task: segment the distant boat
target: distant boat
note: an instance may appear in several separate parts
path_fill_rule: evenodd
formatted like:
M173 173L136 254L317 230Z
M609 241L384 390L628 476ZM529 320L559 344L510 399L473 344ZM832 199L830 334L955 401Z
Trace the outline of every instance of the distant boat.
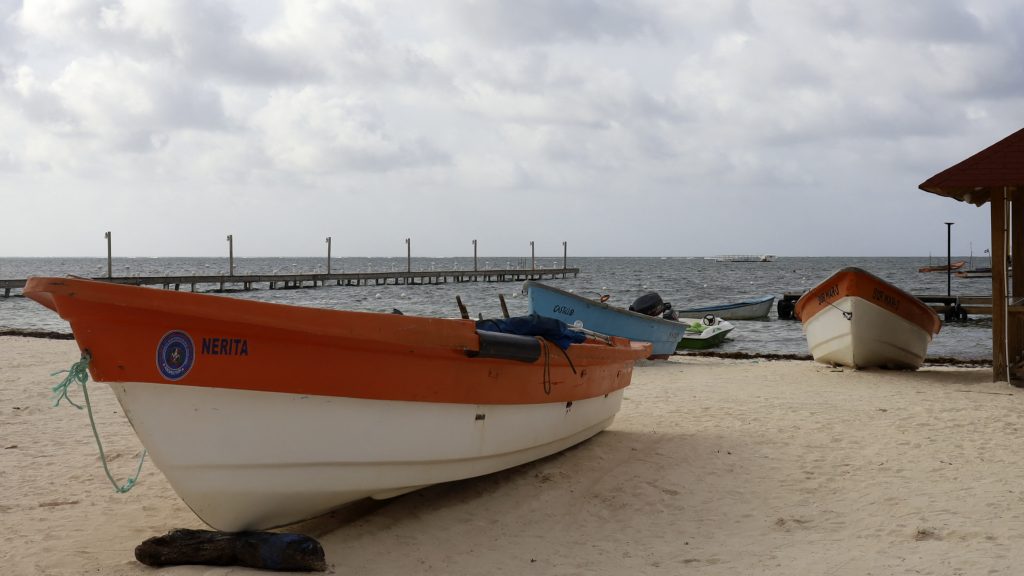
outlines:
M954 274L958 277L963 278L990 278L992 275L992 271L991 267L981 267L979 268L974 268L963 270L959 270Z
M738 262L742 263L755 262L774 262L776 258L776 255L764 254L762 255L718 255L707 258L715 261L724 262Z
M676 348L682 350L689 349L707 349L716 347L722 344L728 335L736 326L712 314L708 314L702 319L679 318L679 322L683 323L687 327L683 337Z
M678 310L678 314L682 316L701 316L707 314L712 314L717 317L728 320L749 320L767 318L775 299L773 294L755 299L733 303L716 305Z
M992 267L980 267L978 268L973 268L964 270L960 270L954 273L956 276L962 278L992 278ZM1007 277L1013 277L1012 268L1007 270Z
M109 384L143 445L177 494L206 524L223 531L263 530L305 520L362 497L389 498L432 484L487 474L551 455L597 434L614 420L636 361L651 354L649 345L616 338L589 339L564 349L551 340L485 330L485 322L311 308L113 284L80 279L32 277L23 293L68 319L80 349L89 354L88 369L93 379Z
M963 260L959 260L953 262L947 266L948 265L931 265L919 268L919 272L939 272L953 270L957 270L965 266L967 262Z
M580 325L585 329L603 334L621 337L636 341L650 342L652 346L651 358L663 359L673 354L686 329L686 325L677 321L661 318L660 311L654 316L613 306L606 303L590 299L534 281L526 281L522 290L528 294L529 313L560 320L571 325Z
M809 348L815 360L825 364L834 364L860 368L878 367L916 369L923 363L928 345L941 326L938 315L930 307L906 292L859 268L849 267L840 270L804 294L795 306L796 316L802 321Z

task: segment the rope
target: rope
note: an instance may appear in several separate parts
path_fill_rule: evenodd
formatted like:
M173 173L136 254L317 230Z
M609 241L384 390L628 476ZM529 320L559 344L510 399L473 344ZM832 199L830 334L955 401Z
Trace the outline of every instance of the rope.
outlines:
M853 314L852 311L845 311L840 308L833 303L829 302L828 304L833 307L840 311L845 319L849 320L853 320L852 319Z
M551 391L550 366L550 352L547 341L541 336L534 337L540 342L544 356L543 383L543 388L546 395L550 395Z
M79 361L74 363L68 370L63 370L52 373L51 376L67 373L63 381L51 388L55 395L54 407L58 406L63 398L80 411L82 406L72 401L68 395L68 388L76 382L81 386L94 437L96 441L102 465L107 477L117 493L125 493L132 489L137 482L147 451L143 451L133 478L128 479L123 485L118 485L109 469L101 440L98 433L88 393L87 384L89 378L88 367L91 357L90 353L86 350Z

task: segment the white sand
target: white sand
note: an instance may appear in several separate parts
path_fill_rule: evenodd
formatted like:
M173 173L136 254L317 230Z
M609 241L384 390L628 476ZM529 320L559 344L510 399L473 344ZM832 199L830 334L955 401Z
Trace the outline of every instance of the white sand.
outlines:
M486 477L432 487L383 503L363 503L296 528L321 540L333 573L365 575L420 574L837 574L1018 574L1024 572L1024 392L991 381L991 369L927 368L915 373L836 370L809 362L726 361L676 356L672 361L639 365L613 427L582 445L544 460ZM73 342L2 337L0 347L0 571L5 574L156 574L134 561L133 548L144 539L180 527L203 528L150 462L145 465L138 487L126 495L115 494L103 474L85 413L66 407L50 408L50 372L68 367L79 355ZM140 447L108 388L94 384L90 388L115 472L120 479L133 471ZM160 570L160 574L258 574L246 569L190 566Z

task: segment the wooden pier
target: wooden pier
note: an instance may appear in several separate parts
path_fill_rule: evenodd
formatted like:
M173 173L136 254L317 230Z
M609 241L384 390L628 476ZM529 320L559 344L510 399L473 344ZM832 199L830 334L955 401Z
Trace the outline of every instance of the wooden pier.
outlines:
M987 295L913 295L918 299L925 303L943 317L946 322L963 321L970 315L992 315L992 297ZM780 319L794 319L793 311L797 300L802 296L804 292L787 292L782 295L777 305L777 311ZM1016 307L1024 311L1024 303Z
M252 290L256 284L265 284L271 289L310 288L330 284L352 286L398 284L413 285L476 282L509 282L577 277L580 268L551 268L547 269L514 269L388 272L279 274L228 275L129 276L95 277L94 280L137 286L161 286L166 289L180 290L184 286L194 293L199 285L216 286L215 290ZM0 280L0 290L4 297L10 297L14 289L21 290L25 285L26 279Z

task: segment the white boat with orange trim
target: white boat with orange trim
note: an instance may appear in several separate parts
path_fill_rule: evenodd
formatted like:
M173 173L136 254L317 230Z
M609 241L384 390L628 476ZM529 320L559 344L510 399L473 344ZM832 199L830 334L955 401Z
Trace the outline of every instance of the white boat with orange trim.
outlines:
M69 321L80 349L90 355L90 376L111 386L140 440L176 492L206 524L223 531L267 529L304 520L363 497L388 498L429 485L491 473L553 454L597 434L612 422L631 377L634 361L650 355L650 345L619 338L587 339L564 350L539 338L480 331L473 321L317 309L68 278L35 277L28 280L23 294L52 309Z
M815 360L822 363L860 368L879 367L905 369L917 369L922 365L930 342L941 326L940 318L931 308L913 296L885 281L859 268L849 267L840 270L804 294L796 303L795 314L802 322L809 347Z

